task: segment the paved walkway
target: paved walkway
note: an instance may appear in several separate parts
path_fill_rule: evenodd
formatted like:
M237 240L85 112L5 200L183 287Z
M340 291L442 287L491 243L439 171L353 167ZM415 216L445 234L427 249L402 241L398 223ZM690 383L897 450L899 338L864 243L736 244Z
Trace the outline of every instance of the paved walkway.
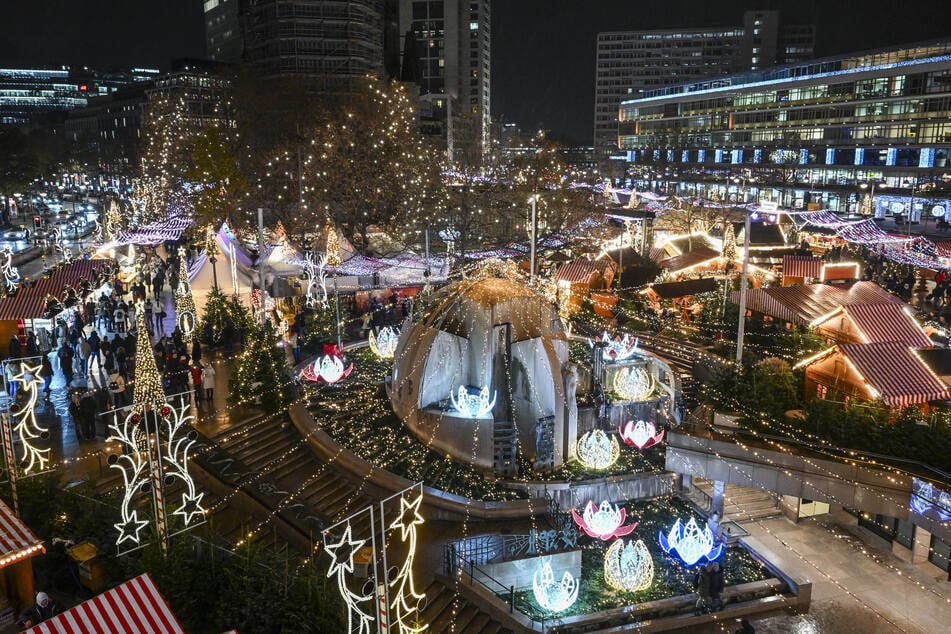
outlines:
M835 522L852 523L854 519L846 513L807 519L795 524L783 518L742 525L751 533L746 542L795 578L812 580L812 604L808 614L783 616L750 620L758 634L785 634L789 633L830 634L887 633L932 634L949 631L951 620L951 585L945 572L926 564L913 565L896 558L885 541L856 526L845 529ZM694 630L702 633L733 632L739 624L729 622Z

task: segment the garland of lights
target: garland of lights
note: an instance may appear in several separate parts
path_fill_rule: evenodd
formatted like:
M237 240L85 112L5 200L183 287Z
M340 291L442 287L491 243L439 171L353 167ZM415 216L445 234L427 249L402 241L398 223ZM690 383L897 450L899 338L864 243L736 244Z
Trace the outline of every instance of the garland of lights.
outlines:
M613 386L615 391L624 399L638 402L647 400L653 391L653 379L650 373L644 368L628 367L623 367L615 375L613 379Z
M626 509L617 505L613 505L607 500L603 500L598 508L593 501L589 501L585 507L581 516L572 508L571 515L577 526L588 536L606 541L613 538L625 536L634 531L637 526L637 522L623 527L627 517Z
M367 541L366 539L354 540L352 536L352 529L349 520L339 542L333 543L325 543L325 550L331 558L331 562L327 576L329 578L335 575L339 592L347 608L348 634L371 634L371 624L374 620L372 615L369 611L365 611L359 606L370 601L372 606L373 594L358 594L351 591L347 584L346 573L354 573L354 557Z
M708 525L701 530L692 516L686 525L682 524L679 517L665 537L662 531L658 531L658 540L665 553L680 559L688 567L695 565L704 559L712 562L719 558L723 551L723 544L717 544Z
M550 561L545 561L540 569L536 570L533 576L533 593L538 604L543 608L553 613L560 612L570 607L576 601L580 588L580 584L569 571L565 570L560 581L556 583Z
M407 502L406 497L400 496L400 517L388 527L392 530L400 529L401 539L406 546L407 554L403 564L390 584L395 590L390 603L393 613L393 621L401 634L418 634L427 628L427 625L414 625L413 622L418 622L420 604L426 597L416 591L414 578L412 574L416 556L417 538L417 526L423 524L424 520L419 511L423 496L421 491L412 502Z
M456 393L450 391L450 400L453 407L456 412L465 417L472 418L479 418L487 415L492 410L495 405L497 397L497 393L493 392L490 400L488 386L483 386L476 394L470 393L469 389L460 385Z
M580 463L587 468L595 470L606 470L616 462L620 454L620 447L616 436L611 436L602 430L596 429L584 434L577 442L577 456Z
M40 366L31 366L23 362L18 373L12 377L13 381L21 383L23 392L27 395L25 403L19 404L12 402L9 409L14 419L13 430L18 436L21 442L24 454L23 458L24 472L29 473L35 469L42 471L49 462L50 449L39 449L33 443L37 440L48 436L48 429L39 425L36 419L35 410L39 386L44 382L39 375Z
M603 569L605 581L615 589L633 592L645 590L651 586L654 574L653 560L646 546L642 540L632 540L626 543L623 539L617 539L607 550L604 557Z
M389 326L385 326L380 330L377 336L371 330L368 336L368 344L372 351L381 359L393 359L399 340L400 330Z
M651 447L662 442L665 434L665 430L661 430L658 434L654 422L647 422L643 420L638 420L637 422L629 421L622 427L619 426L618 431L622 440L627 444L643 450Z
M0 252L0 257L4 258L0 267L0 272L2 272L5 287L8 293L14 293L17 289L21 280L17 267L12 265L13 251L8 245Z

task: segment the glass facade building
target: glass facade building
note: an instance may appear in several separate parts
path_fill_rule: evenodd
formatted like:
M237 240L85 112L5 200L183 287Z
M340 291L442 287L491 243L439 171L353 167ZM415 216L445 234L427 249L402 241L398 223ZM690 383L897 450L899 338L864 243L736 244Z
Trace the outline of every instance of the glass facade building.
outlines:
M914 194L919 188L928 190L943 182L951 146L951 41L939 41L837 57L656 89L620 105L619 143L630 161L676 172L712 173L750 169L769 174L804 190L813 189L824 199L820 206L846 211L855 201L854 190L859 184L877 182L882 192ZM912 219L921 212L920 208L912 212Z

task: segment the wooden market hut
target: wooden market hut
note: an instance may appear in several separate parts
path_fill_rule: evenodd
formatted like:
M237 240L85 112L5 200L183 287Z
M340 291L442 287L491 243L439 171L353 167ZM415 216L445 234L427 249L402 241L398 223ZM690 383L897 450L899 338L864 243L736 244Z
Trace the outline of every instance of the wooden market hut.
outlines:
M911 314L911 308L903 304L890 302L886 303L852 304L844 305L824 317L812 322L816 333L824 337L830 342L852 344L866 343L899 342L918 348L927 348L934 345L929 336Z
M6 615L12 614L12 620L35 600L34 589L34 579L31 558L46 551L43 543L4 502L0 501L0 622L13 622L7 620Z
M609 257L598 260L590 260L586 258L578 258L573 261L559 267L555 274L559 301L567 312L576 312L583 307L585 300L592 299L595 303L595 309L602 305L606 306L611 303L603 297L610 288L614 278L616 267Z

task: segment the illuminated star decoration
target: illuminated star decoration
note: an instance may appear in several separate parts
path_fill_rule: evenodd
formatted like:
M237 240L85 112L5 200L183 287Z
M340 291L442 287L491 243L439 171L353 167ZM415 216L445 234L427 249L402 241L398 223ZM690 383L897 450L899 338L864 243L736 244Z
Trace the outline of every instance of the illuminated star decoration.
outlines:
M166 405L161 407L159 412L162 416L165 429L163 440L163 465L165 476L180 479L187 489L182 495L182 505L172 513L182 516L186 527L193 525L193 518L199 514L203 520L205 509L200 505L204 493L198 492L193 478L188 469L188 453L195 442L195 437L191 432L190 422L193 418L190 413L188 402L182 399L179 406Z
M695 565L704 559L712 562L721 556L723 548L722 544L715 545L715 540L708 525L701 530L692 516L685 526L678 518L666 537L662 531L658 531L658 539L661 546L667 554L678 557L687 567Z
M580 516L574 508L571 512L572 517L579 528L588 536L606 541L612 538L626 536L635 530L637 523L626 526L622 526L626 520L626 509L612 504L607 500L603 500L598 508L592 500L588 502Z
M647 399L653 390L653 380L650 374L646 369L625 367L619 370L615 375L613 381L614 390L625 400L636 401L643 401Z
M629 420L623 427L619 426L618 431L622 440L627 444L642 449L647 449L663 441L665 433L662 429L658 434L654 423L639 420L635 423Z
M7 292L12 293L16 291L21 280L17 267L12 265L13 252L9 246L5 246L1 252L0 250L0 255L3 259L0 269L2 273Z
M580 587L577 581L569 571L564 571L561 581L556 583L550 562L545 561L541 568L533 574L533 591L535 599L541 607L551 612L560 612L570 607L576 601Z
M602 352L602 359L607 362L627 360L637 353L639 340L636 337L632 342L629 334L624 334L623 338L619 341L613 340L605 330L601 340L604 345Z
M123 480L123 495L120 507L121 521L114 526L121 532L116 542L117 547L127 540L137 545L140 543L139 532L147 522L138 520L137 511L132 508L134 496L149 479L148 460L145 448L141 447L136 432L140 426L142 415L133 409L121 420L109 426L111 434L107 442L116 441L132 450L117 456L110 468L120 469Z
M376 336L371 330L368 337L368 344L372 351L381 359L393 359L399 340L399 330L386 325L381 329Z
M323 355L305 367L301 372L301 378L313 382L336 383L348 377L351 373L354 367L352 362L345 369L343 359L337 355Z
M489 398L489 390L488 386L483 386L479 392L475 394L470 393L468 389L464 386L459 386L457 393L450 392L450 400L454 410L463 416L471 418L477 418L487 415L493 408L496 402L497 393L493 392L491 402Z
M413 574L417 542L417 526L423 524L424 520L419 511L423 497L421 493L410 502L404 497L400 498L400 517L389 526L393 530L399 529L401 533L401 540L406 544L407 554L405 561L390 585L394 590L391 600L391 607L393 611L393 621L401 634L417 634L426 629L428 625L418 625L419 607L425 596L416 592Z
M359 607L361 603L372 602L373 594L358 594L351 591L346 583L346 574L354 572L354 557L367 540L353 540L350 522L348 522L340 541L336 543L325 543L325 549L332 560L328 572L328 577L337 576L338 589L347 608L348 620L347 634L370 634L373 616Z
M652 558L646 546L642 540L632 540L626 543L623 539L617 539L608 549L605 554L603 566L605 582L616 589L634 592L644 590L650 587L654 574L654 567Z
M602 430L596 429L584 434L577 442L577 456L582 465L589 469L602 470L607 469L616 462L620 454L620 446L616 437L610 436Z
M22 362L19 373L12 377L12 381L19 382L27 400L17 408L11 407L10 411L13 418L13 431L20 439L23 450L24 471L30 474L36 467L41 472L49 461L50 449L39 449L34 445L35 441L42 438L48 433L48 429L39 425L36 419L35 411L38 389L43 381L39 375L40 365L32 366L26 362Z

